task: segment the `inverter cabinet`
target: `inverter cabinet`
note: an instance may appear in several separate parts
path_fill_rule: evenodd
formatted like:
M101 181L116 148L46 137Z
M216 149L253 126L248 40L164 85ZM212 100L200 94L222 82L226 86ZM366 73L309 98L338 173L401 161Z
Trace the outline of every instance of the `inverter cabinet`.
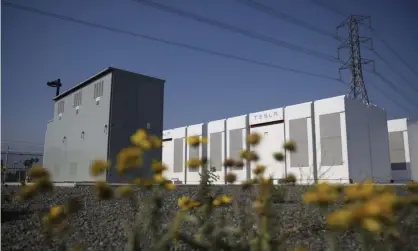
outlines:
M400 119L388 120L389 143L390 149L391 170L392 180L395 183L404 183L410 180L418 181L418 121L412 121L406 118Z
M188 144L186 146L187 161L191 159L201 159L207 157L207 144L201 144L197 147L193 147ZM207 137L207 125L202 123L201 124L191 125L187 127L187 137L197 136L200 140L203 137ZM200 175L202 171L201 167L197 168L192 168L186 167L186 184L199 184L200 180Z
M54 175L53 180L63 182L90 182L98 180L106 180L111 183L126 183L137 177L148 177L152 176L151 163L152 159L161 160L161 149L151 150L145 154L143 167L130 171L124 176L117 175L113 164L106 173L98 177L91 177L89 169L91 162L96 159L106 159L115 165L117 153L122 149L131 145L129 137L139 128L145 128L149 133L162 137L164 80L159 79L114 68L108 68L54 98L54 118L48 124L45 138L46 142L44 154L46 158L44 162L45 166L51 170Z
M285 137L288 142L290 140L296 143L297 148L297 152L286 152L285 159L286 173L295 175L299 184L311 184L315 182L317 175L317 170L316 161L314 125L313 101L284 107L285 121Z
M282 147L285 141L284 113L282 108L278 108L257 112L249 114L250 133L258 133L262 138L260 142L257 146L251 146L251 150L256 151L259 157L258 162L251 162L251 169L253 169L260 164L266 166L265 174L277 181L285 176L285 163L276 161L273 156L273 153L278 152L282 152ZM253 177L252 171L250 176Z
M386 183L390 181L390 172L389 149L387 133L383 133L387 128L386 112L377 107L365 105L359 101L351 99L345 96L338 96L336 97L314 101L316 147L317 169L319 180L337 183L359 182L370 179L376 182L382 183Z
M243 150L248 150L247 137L249 133L249 124L248 115L240 115L242 116L231 117L226 120L226 146L227 158L231 158L235 160L240 160L240 152ZM230 168L237 177L237 181L244 181L249 179L251 177L249 163L246 161L244 161L244 167L234 167Z
M225 184L225 172L224 161L227 155L226 152L226 119L220 119L222 120L211 121L207 123L208 139L207 149L208 157L208 162L209 168L214 168L214 175L216 175L218 179L215 184Z

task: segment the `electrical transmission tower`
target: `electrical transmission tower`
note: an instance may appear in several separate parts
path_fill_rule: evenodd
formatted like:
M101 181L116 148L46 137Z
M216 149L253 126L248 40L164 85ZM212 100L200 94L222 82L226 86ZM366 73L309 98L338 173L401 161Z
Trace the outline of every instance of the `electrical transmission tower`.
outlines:
M341 70L346 69L350 69L351 73L350 89L349 96L354 99L360 100L366 104L369 104L369 100L366 88L363 77L363 68L362 68L364 64L372 63L373 65L373 60L362 58L361 53L361 44L363 43L370 42L371 47L373 46L372 39L367 37L361 37L359 33L359 24L364 24L367 20L369 23L369 28L370 26L371 18L369 17L354 15L350 15L347 19L338 26L337 27L337 36L339 36L338 32L341 28L346 27L348 28L348 36L342 43L338 48L337 52L338 54L338 58L340 58L340 50L344 48L348 48L349 52L349 59L340 67L339 71L341 80Z

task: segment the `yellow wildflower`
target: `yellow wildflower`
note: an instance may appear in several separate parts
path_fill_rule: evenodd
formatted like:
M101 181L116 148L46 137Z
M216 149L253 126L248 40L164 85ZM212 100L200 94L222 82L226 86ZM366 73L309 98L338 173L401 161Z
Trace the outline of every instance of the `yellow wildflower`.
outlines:
M53 206L50 208L49 215L51 219L53 219L61 216L64 212L64 207L60 205L58 206Z
M230 172L225 176L225 180L229 183L234 183L236 180L236 175L234 173Z
M187 165L191 168L197 168L202 165L202 161L198 158L192 158L187 161Z
M283 148L287 151L291 152L295 152L297 150L296 143L294 141L290 140L288 141L286 141L283 146Z
M409 181L407 184L407 189L412 192L414 193L418 193L418 182L413 181Z
M191 136L186 140L188 140L188 144L193 147L196 147L200 145L200 136Z
M165 183L164 186L166 190L175 190L176 188L176 184L172 183Z
M28 176L32 179L34 180L44 178L48 178L49 180L50 175L48 170L41 165L39 164L35 164L29 169L28 173Z
M233 166L237 168L243 168L245 164L244 163L242 160L239 160L235 161Z
M147 139L148 135L145 129L139 129L130 137L131 143L137 146L140 146L142 141L148 140Z
M201 137L201 139L200 140L202 144L207 144L208 142L208 141L207 137Z
M223 163L225 167L233 167L235 163L235 162L232 158L228 158L223 162L225 163Z
M257 165L253 171L254 174L257 175L264 173L266 167L263 165Z
M243 150L240 153L240 158L244 159L248 161L257 161L259 160L259 156L257 155L255 151Z
M350 210L344 209L342 209L328 214L327 219L327 224L330 229L340 230L344 230L348 229L353 221L353 214Z
M221 202L224 204L228 204L232 202L232 197L226 195L222 195L220 198Z
M243 181L242 184L242 188L243 190L247 190L247 189L251 188L253 182L251 181Z
M253 146L255 146L259 144L261 139L261 138L260 134L256 133L252 133L248 135L247 139L247 143Z
M292 184L296 183L297 179L295 175L291 173L290 173L285 177L285 181L286 183L290 183Z
M362 220L361 225L364 229L370 232L372 232L376 233L381 232L382 228L382 224L380 222L373 218L366 218Z
M128 198L132 196L134 192L134 189L132 185L123 185L116 188L116 194L121 198Z
M183 196L178 199L178 205L180 209L180 210L185 211L189 209L190 198L187 196Z
M23 200L30 199L36 196L38 192L38 189L36 185L26 185L21 188L18 193L18 198Z
M213 206L219 206L223 203L218 199L214 199L212 202Z
M45 177L43 178L38 178L38 179L34 181L36 181L35 185L37 190L42 193L43 192L48 192L52 190L53 189L53 185L49 177Z
M157 173L161 173L167 170L167 169L166 165L161 162L157 161L156 161L154 162L153 162L151 166L154 172Z
M113 191L109 184L103 181L99 181L97 182L96 182L95 186L99 199L104 200L108 200L112 198L113 196Z
M156 174L153 176L153 180L157 183L160 184L164 182L165 180L165 179L162 174Z
M156 136L152 135L149 138L149 142L150 142L152 147L155 148L161 148L162 144L162 143L161 139Z
M109 165L107 161L99 159L100 160L94 160L91 165L90 167L90 171L91 175L95 177L100 175L106 171Z
M273 153L273 156L276 161L283 161L285 157L283 153L281 152L275 152L277 153Z
M123 173L125 170L136 167L140 167L142 164L143 159L142 158L142 152L140 148L136 147L130 147L122 149L118 154L117 157L117 163L116 167L119 173Z

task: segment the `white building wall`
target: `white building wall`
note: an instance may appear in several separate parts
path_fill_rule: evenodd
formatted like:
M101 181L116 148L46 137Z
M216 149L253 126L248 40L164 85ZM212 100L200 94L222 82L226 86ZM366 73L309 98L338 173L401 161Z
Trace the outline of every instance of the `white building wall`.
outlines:
M171 168L169 168L169 172L167 172L167 178L168 178L174 181L178 181L185 184L185 169L187 164L186 159L187 132L186 134L187 127L180 127L178 128L172 129L171 133L173 141L173 164Z
M410 134L413 138L413 134L409 133L408 120L405 118L401 119L388 120L387 124L389 133L394 132L398 132L402 133L404 151L404 155L406 166L406 170L398 170L395 168L391 168L391 173L392 179L394 183L404 183L412 179L412 175L413 169L411 164L410 139Z
M363 106L367 113L365 118L368 119L369 126L368 130L371 150L372 178L374 182L381 183L389 183L391 179L390 153L389 148L389 142L387 122L387 115L386 111L376 106L370 105L372 106Z
M174 156L174 147L172 135L172 131L170 128L169 130L165 130L163 131L162 144L162 162L166 165L168 170L167 170L165 174L170 180L173 174Z
M410 161L411 179L415 181L418 181L418 121L409 121L408 124L408 137L409 141L408 142L409 148Z
M285 158L286 174L294 174L297 178L299 184L309 184L314 182L315 178L316 166L314 138L313 114L312 113L313 106L313 102L308 102L284 107L285 129L285 136L286 140L296 140L291 138L290 133L290 124L296 122L300 122L305 125L306 132L307 152L307 161L304 160L299 163L292 163L292 154L286 153ZM301 158L306 158L306 156L301 156Z
M250 133L258 133L262 138L260 144L250 149L256 151L259 157L259 162L252 162L250 167L253 169L258 165L265 165L266 167L265 175L272 177L276 180L283 178L285 175L285 163L276 161L273 156L273 153L280 152L285 140L284 119L283 108L275 108L277 109L272 109L249 114ZM252 171L251 173L251 179L253 176Z
M202 159L202 157L207 157L207 145L203 144L201 144L196 148L194 148L187 144L186 147L186 151L187 161L192 158L197 158ZM187 137L195 136L199 136L200 140L203 137L207 137L207 125L202 123L200 124L192 125L187 127ZM191 168L187 167L186 170L186 184L199 184L200 180L200 174L202 171L201 167L197 168Z
M218 178L217 184L225 184L225 168L223 165L223 163L226 158L226 119L220 119L222 120L211 121L207 124L208 138L207 152L208 156L208 163L209 167L214 167L216 171L214 173Z
M227 137L226 143L227 153L227 158L232 158L235 160L239 160L239 152L242 150L248 150L247 137L249 132L248 117L246 114L241 116L234 117L226 119ZM239 169L237 168L232 168L232 171L237 175L237 181L244 181L250 178L250 171L249 164L244 160L244 167Z
M319 181L326 181L332 183L349 182L349 174L348 165L349 165L347 141L347 134L345 110L345 96L338 96L336 97L314 101L315 121L316 150L318 174ZM340 143L337 138L336 142L332 141L337 137L330 137L330 147L322 151L322 147L326 148L321 136L329 131L325 126L321 124L321 115L326 115L328 114L333 114L339 118L340 127L339 131L340 137ZM341 149L341 156L337 153L333 157L327 149L332 149L333 144ZM338 162L329 162L328 160L333 158L338 159ZM321 133L321 125L323 128L323 132ZM335 128L331 125L334 131ZM325 158L328 161L325 163Z

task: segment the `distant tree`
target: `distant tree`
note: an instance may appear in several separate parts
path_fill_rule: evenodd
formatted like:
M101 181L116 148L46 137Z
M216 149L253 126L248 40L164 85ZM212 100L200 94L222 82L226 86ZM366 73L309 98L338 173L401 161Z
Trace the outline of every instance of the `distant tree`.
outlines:
M23 164L24 164L24 165L27 169L31 167L34 163L38 163L39 161L40 160L36 157L37 158L32 158L25 160Z

